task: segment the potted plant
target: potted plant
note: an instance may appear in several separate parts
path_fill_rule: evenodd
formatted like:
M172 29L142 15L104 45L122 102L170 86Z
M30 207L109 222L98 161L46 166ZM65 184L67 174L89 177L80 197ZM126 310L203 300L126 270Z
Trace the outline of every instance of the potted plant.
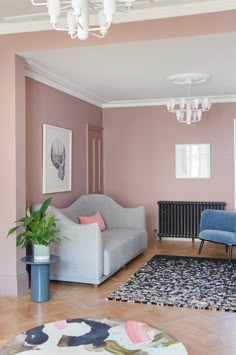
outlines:
M60 244L61 239L58 235L60 231L56 227L56 221L55 216L45 214L51 202L52 198L48 198L41 206L39 210L32 212L29 207L26 210L26 216L21 218L17 222L16 220L17 225L8 231L7 237L19 230L16 239L16 246L26 247L31 245L33 249L34 261L45 261L50 259L50 244L53 243Z

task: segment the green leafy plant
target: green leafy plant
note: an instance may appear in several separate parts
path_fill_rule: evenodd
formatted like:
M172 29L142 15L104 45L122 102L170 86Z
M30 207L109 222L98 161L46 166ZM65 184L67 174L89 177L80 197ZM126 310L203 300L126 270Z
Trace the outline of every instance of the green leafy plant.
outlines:
M15 222L17 225L9 230L7 236L8 237L19 229L19 233L16 238L16 246L26 247L32 244L42 245L47 246L53 243L60 244L61 239L58 235L60 231L56 227L56 220L54 216L47 215L46 212L51 202L52 198L46 199L38 211L31 212L29 207L26 210L26 216L21 218Z

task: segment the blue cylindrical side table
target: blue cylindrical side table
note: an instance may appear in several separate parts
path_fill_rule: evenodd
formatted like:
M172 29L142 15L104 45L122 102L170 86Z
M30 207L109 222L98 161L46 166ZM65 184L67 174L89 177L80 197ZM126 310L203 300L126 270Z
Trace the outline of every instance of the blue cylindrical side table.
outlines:
M28 256L21 258L21 261L26 264L30 264L31 266L31 300L34 302L45 302L49 300L50 296L50 264L52 264L60 261L60 257L59 256L51 255L49 260L45 261L35 262L33 256Z

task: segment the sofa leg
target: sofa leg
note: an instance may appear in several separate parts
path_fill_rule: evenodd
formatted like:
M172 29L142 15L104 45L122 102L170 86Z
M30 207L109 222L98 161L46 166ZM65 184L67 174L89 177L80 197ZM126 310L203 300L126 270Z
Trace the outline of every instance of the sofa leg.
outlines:
M199 256L202 250L202 248L204 244L204 240L201 240L201 241L198 252Z
M232 256L233 246L234 245L228 245L228 252L229 262L231 263Z

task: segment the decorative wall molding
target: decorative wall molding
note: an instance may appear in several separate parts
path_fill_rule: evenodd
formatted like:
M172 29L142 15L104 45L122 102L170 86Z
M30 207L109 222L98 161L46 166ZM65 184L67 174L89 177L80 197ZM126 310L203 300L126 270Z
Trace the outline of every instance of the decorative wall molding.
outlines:
M119 101L115 101L103 104L101 108L112 108L131 107L152 106L166 106L167 102L168 102L169 98L163 98L165 99L149 100L139 100ZM223 96L207 96L211 101L213 103L225 103L236 102L236 95L225 95Z
M37 21L39 20L25 21L14 21L14 22L6 20L5 21L4 18L0 21L0 35L3 34L21 33L24 32L34 32L41 31L52 30L52 28L49 22L45 20Z
M26 66L25 75L28 77L61 91L68 94L99 107L102 107L106 101L104 98L96 96L96 95L76 85L75 85L59 76L47 70L41 66L34 63L29 60L26 60Z
M112 101L108 102L105 98L98 96L87 90L75 85L59 76L53 73L39 65L29 60L26 60L26 68L25 75L28 77L61 91L68 94L78 98L89 103L102 108L112 108L152 106L166 106L167 102L170 98L158 99L134 100ZM236 102L236 95L224 95L220 96L208 96L212 103L225 103Z
M140 9L132 10L125 18L124 14L119 14L117 13L114 17L114 23L126 22L147 20L167 18L173 17L194 15L206 13L218 12L232 10L236 9L236 4L234 0L225 1L219 0L207 0L203 2L201 1L184 2L183 4L170 4L165 6L157 4L146 9Z
M141 7L133 10L127 14L123 13L122 14L118 13L114 16L114 23L118 23L138 21L157 19L168 18L172 17L193 15L207 13L226 11L236 9L236 4L235 0L214 0L196 1L192 0L187 3L185 1L181 4L180 2L174 4L172 2L166 5L162 5L161 3L151 4L148 8ZM48 30L52 30L46 11L45 13L35 13L24 15L14 15L0 18L0 34L5 34L25 32L31 32ZM90 19L91 25L97 25L97 16L91 14ZM33 12L33 5L32 10Z

